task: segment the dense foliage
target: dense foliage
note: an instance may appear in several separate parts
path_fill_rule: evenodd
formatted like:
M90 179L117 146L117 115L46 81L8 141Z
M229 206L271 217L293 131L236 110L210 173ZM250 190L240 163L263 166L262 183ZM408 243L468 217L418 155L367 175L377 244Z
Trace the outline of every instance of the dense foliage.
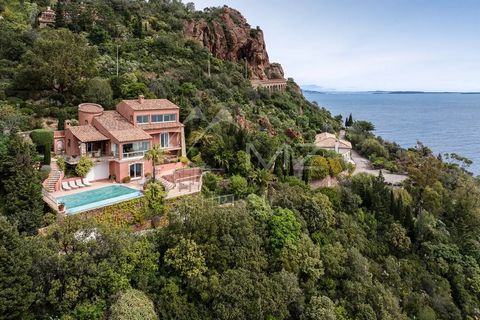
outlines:
M302 179L297 164L308 157L311 168L304 180L335 175L346 168L344 162L330 154L313 152L304 142L311 142L318 131L338 131L340 122L325 110L305 101L292 79L285 93L254 91L243 76L243 66L213 58L210 78L206 72L209 54L197 44L181 37L185 20L201 17L214 19L219 9L196 12L192 5L173 1L57 1L56 13L68 12L69 19L58 18L52 28L37 29L35 16L52 1L11 1L0 2L0 124L3 128L0 143L0 319L307 319L474 319L480 317L480 252L478 238L480 231L480 182L464 171L465 159L453 154L445 163L422 144L408 151L374 137L371 123L347 119L349 140L380 166L408 172L410 177L402 188L387 187L382 178L361 174L340 179L339 187L312 190ZM43 236L34 236L38 227L48 224L41 200L40 158L36 149L15 132L56 123L48 117L61 118L75 117L75 105L87 99L111 109L119 99L138 96L165 97L179 104L189 146L189 157L194 163L220 169L204 176L203 194L166 203L162 186L154 182L147 187L144 199L105 208L100 216L88 220L73 216L50 226ZM144 232L133 233L121 216L124 210L130 214L129 221L143 222L144 217L168 217L168 225ZM233 206L220 206L211 198L232 193L238 199ZM117 44L119 49L119 75L115 74Z

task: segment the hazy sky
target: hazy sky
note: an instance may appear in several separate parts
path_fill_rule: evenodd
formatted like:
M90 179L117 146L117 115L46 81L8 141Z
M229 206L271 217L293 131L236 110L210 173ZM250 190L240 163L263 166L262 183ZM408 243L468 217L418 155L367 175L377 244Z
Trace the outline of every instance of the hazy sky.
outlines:
M342 90L403 90L480 91L480 1L473 0L276 0L193 0L197 9L226 4L241 11L253 27L259 25L264 32L270 61L282 63L287 77L292 77L302 85L311 84Z

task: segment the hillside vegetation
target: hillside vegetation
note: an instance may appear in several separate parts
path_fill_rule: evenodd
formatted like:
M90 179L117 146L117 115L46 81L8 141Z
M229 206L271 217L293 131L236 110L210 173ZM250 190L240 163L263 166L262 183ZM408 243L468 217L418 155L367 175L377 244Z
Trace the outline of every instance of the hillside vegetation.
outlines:
M0 319L419 319L480 319L480 182L464 171L465 158L457 157L445 163L422 144L408 151L373 136L371 123L354 121L347 135L363 153L410 175L402 189L386 186L382 177L363 175L341 177L339 187L312 190L302 179L339 174L346 165L332 154L319 152L312 159L312 169L299 173L294 164L312 154L310 143L318 132L339 130L342 122L326 110L305 100L292 78L284 94L252 90L242 64L216 58L198 44L183 37L183 26L192 19L217 20L221 7L197 12L192 5L168 0L133 1L111 0L85 1L0 1L0 245ZM159 205L153 200L148 210L160 210L169 222L168 226L136 234L123 224L71 216L56 224L42 206L40 182L43 174L37 149L15 133L51 125L76 116L76 107L81 101L97 102L111 110L120 99L140 96L167 98L179 105L189 144L188 156L196 165L220 169L205 175L203 194ZM57 12L56 26L38 29L35 17L50 4ZM219 206L209 198L234 193L238 200L233 207ZM44 236L35 235L37 228L51 225ZM119 54L119 71L117 76L117 47Z

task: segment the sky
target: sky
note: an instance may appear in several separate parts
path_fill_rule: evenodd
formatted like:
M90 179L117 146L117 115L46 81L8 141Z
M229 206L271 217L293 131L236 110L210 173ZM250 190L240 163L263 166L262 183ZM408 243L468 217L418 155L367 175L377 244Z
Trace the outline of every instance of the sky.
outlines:
M260 0L193 0L198 11L206 7L226 5L239 10L247 19L252 27L260 26L264 33L270 61L282 63L287 78L292 76L300 85L317 85L326 89L355 91L376 90L468 91L480 91L480 1L473 0Z

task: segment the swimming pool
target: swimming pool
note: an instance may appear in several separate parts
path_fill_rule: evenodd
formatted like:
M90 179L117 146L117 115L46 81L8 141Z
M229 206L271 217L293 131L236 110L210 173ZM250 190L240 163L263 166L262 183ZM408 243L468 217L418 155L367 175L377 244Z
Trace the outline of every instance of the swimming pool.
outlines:
M109 186L90 190L70 195L68 195L56 198L57 202L65 204L65 214L73 214L94 209L137 198L143 195L139 190L134 189L121 185L113 185Z

